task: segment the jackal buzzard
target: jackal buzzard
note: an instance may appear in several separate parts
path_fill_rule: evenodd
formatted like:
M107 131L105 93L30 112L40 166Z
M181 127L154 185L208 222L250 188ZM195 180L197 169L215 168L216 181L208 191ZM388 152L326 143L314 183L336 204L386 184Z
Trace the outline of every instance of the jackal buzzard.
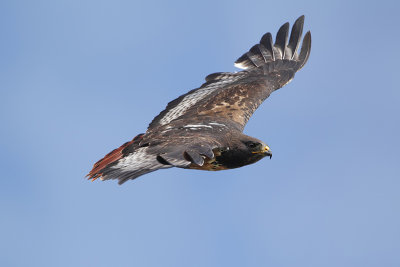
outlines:
M235 66L245 70L235 73L224 72L210 74L205 78L206 82L199 88L192 90L169 103L164 111L154 118L147 129L146 133L137 135L132 141L126 143L108 154L104 158L97 162L87 176L94 180L98 178L103 180L118 179L120 184L144 174L160 169L175 167L204 170L222 170L235 168L254 163L266 156L272 157L271 149L263 142L242 133L246 123L257 108L272 92L282 87L292 80L296 72L303 67L309 57L311 46L311 35L308 31L304 37L300 53L297 52L301 38L304 20L304 16L300 16L293 25L290 37L288 41L289 22L279 28L274 45L270 33L266 33L261 39L260 43L255 45L235 62Z

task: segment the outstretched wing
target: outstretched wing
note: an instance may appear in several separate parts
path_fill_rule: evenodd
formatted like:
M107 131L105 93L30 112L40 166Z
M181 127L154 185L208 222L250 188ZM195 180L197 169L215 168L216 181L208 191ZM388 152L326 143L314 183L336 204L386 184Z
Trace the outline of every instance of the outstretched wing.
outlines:
M291 34L288 41L289 23L285 23L279 30L276 36L275 44L273 44L271 34L267 33L262 37L260 43L255 45L235 62L235 66L245 70L237 73L216 73L206 76L206 82L201 87L190 91L169 103L166 108L150 124L148 130L167 124L177 119L187 118L194 122L201 121L204 116L210 116L227 120L235 123L241 131L251 116L261 103L274 91L282 87L292 80L296 72L302 68L308 59L311 47L311 35L308 31L304 37L300 53L297 52L301 39L304 21L304 15L296 20L292 28Z

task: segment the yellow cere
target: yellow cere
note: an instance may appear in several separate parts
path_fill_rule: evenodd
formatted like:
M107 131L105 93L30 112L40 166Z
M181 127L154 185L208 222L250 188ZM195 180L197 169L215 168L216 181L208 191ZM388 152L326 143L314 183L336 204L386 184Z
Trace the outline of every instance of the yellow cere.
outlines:
M254 154L263 153L270 150L269 146L266 145L263 150L254 152L251 152Z

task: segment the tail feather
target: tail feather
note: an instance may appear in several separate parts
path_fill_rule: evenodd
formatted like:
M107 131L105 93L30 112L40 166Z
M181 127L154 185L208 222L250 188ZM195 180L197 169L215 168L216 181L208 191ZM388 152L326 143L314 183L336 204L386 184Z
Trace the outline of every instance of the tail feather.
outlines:
M98 177L102 180L118 179L118 183L122 184L130 179L134 179L142 175L159 169L172 167L173 166L160 163L157 159L157 155L150 151L148 146L140 146L140 142L143 140L144 134L139 134L131 141L126 143L109 153L102 159L95 163L92 170L87 174L88 179L96 180Z
M162 163L157 160L157 155L149 151L149 147L138 147L137 149L128 155L120 159L113 165L108 168L101 180L118 179L118 184L122 184L130 179L134 179L144 174L152 172L159 169L172 167L171 165L167 165Z
M93 181L106 175L107 169L108 168L123 157L131 152L134 148L138 146L139 143L142 139L144 134L140 134L135 137L132 141L124 143L123 145L107 154L105 157L95 163L92 169L86 176L87 177Z

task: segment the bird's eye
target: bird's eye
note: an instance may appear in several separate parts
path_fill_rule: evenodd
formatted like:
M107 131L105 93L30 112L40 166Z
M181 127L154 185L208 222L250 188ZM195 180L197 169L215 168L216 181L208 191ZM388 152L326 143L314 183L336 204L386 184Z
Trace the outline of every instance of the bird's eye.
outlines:
M247 146L250 148L254 148L258 145L256 143L250 142L246 144L248 145Z

